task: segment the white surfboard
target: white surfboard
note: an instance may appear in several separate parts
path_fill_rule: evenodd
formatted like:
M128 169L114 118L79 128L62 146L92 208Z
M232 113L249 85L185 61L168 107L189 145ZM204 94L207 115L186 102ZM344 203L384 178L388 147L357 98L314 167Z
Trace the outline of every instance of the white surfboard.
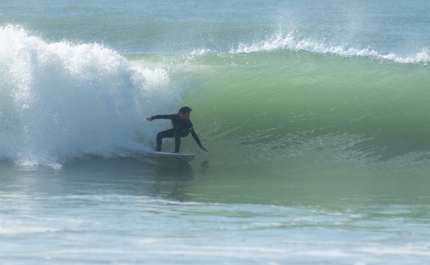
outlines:
M191 162L195 157L195 155L193 154L185 154L177 153L159 152L151 152L152 155L159 157L172 158L181 160L187 162Z

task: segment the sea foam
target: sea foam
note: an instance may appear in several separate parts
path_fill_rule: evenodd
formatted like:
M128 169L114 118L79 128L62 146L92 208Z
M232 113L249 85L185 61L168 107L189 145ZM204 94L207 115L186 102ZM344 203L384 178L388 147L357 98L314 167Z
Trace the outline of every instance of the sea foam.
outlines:
M230 53L252 53L264 51L286 50L299 51L307 51L319 54L332 54L347 57L367 57L392 61L399 63L422 63L427 64L430 60L430 56L427 47L409 55L400 55L393 53L387 53L385 54L368 47L363 49L355 48L351 45L345 44L335 44L317 40L299 37L297 32L293 31L285 35L284 33L278 33L262 41L258 41L251 43L239 43L236 48L231 48Z
M180 97L166 70L159 67L153 67L129 62L115 51L99 44L75 44L65 41L49 43L20 27L8 25L0 29L0 157L24 164L55 164L65 160L90 154L105 157L128 155L131 152L144 152L152 142L153 136L158 129L157 125L145 126L144 118L158 112L162 106L175 106Z

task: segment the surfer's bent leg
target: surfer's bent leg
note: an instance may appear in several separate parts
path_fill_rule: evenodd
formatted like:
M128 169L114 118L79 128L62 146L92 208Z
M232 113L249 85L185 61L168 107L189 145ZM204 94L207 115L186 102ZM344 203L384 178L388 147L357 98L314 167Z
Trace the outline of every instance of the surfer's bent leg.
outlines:
M157 145L155 151L161 151L162 141L163 138L170 138L174 137L175 133L174 129L170 129L158 133L156 139L156 143Z
M189 132L187 129L183 129L185 130L177 130L174 132L175 142L175 153L179 153L180 146L181 142L181 137L185 137L188 136Z

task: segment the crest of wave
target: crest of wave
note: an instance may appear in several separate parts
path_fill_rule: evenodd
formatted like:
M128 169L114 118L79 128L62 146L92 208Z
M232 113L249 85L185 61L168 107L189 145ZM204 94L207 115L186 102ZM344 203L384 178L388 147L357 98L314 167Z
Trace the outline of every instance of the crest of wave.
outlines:
M264 51L284 50L283 49L295 51L307 51L320 54L333 54L348 57L354 56L363 57L371 57L373 58L389 60L400 63L428 63L430 60L430 56L427 49L424 49L409 56L400 56L393 53L385 54L381 54L371 48L361 49L354 48L346 44L338 45L334 45L330 43L308 39L301 37L297 37L297 32L291 32L286 35L280 32L276 35L263 41L249 44L240 43L236 49L229 50L232 53L250 53Z
M161 105L174 105L180 99L166 71L160 68L153 68L129 63L126 59L114 51L99 44L73 44L65 41L52 43L48 43L36 36L32 36L23 28L16 26L0 27L0 158L26 164L49 164L56 163L90 154L104 157L121 156L136 152L143 152L148 149L147 145L157 130L156 126L147 127L143 120L145 116L157 111Z

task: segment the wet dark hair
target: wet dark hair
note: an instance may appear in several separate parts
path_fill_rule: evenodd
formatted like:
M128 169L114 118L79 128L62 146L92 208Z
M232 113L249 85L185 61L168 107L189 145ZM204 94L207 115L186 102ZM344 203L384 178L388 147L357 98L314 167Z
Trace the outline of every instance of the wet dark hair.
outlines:
M178 111L178 114L181 113L185 114L192 111L192 109L190 107L186 106L181 106Z

